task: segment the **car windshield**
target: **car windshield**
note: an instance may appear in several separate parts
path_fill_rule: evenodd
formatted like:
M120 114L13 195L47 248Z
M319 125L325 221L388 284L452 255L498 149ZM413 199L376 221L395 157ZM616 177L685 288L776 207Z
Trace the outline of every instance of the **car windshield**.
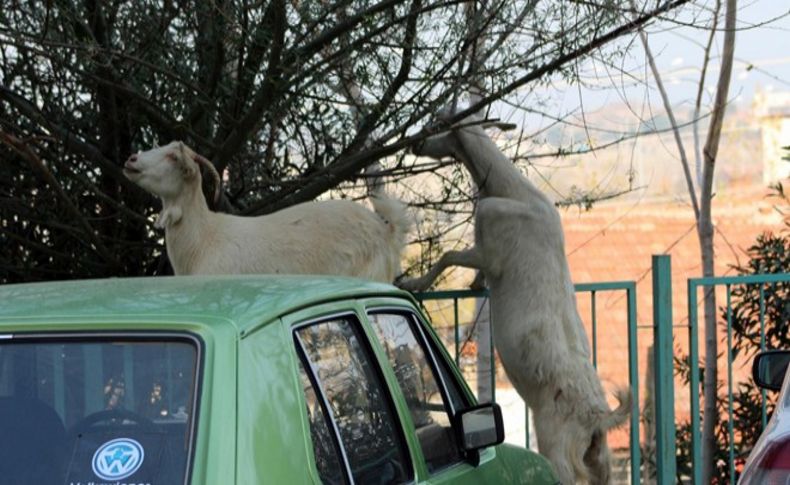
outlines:
M2 483L60 483L71 484L104 483L179 484L185 482L190 461L199 346L190 338L81 338L70 336L41 338L21 337L0 340L0 466Z

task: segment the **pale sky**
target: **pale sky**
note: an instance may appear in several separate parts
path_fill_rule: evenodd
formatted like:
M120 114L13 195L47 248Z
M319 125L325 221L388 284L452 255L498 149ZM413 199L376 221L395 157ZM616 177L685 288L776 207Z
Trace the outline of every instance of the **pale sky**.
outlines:
M756 89L767 91L790 91L790 5L787 0L748 0L739 2L738 22L739 30L736 36L736 58L729 95L737 107L748 106ZM559 84L543 93L551 98L553 106L546 109L556 115L578 109L582 98L585 112L594 113L614 104L622 105L625 99L636 106L644 103L648 94L653 106L659 107L661 102L658 91L653 88L646 92L645 85L628 77L630 76L643 80L647 75L652 84L652 75L645 64L644 50L637 36L632 35L619 42L623 45L633 40L628 61L624 64L629 76L625 76L599 63L586 63L585 68L590 85L600 87L581 88ZM648 28L649 42L673 105L693 106L703 57L703 48L709 34L707 30L663 22ZM707 75L708 101L712 100L712 94L719 71L720 46L723 33L718 33ZM534 128L538 121L533 117L527 117L527 124Z

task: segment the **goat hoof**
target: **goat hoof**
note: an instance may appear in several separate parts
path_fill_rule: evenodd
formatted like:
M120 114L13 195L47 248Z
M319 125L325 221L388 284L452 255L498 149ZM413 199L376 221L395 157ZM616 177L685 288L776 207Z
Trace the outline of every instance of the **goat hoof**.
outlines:
M428 288L417 279L404 279L400 280L396 280L394 284L398 287L402 289L413 293L418 292L424 291Z

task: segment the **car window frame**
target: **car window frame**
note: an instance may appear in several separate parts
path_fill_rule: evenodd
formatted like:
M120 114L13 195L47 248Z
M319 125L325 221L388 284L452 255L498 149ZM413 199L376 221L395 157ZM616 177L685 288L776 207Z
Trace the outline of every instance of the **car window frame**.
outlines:
M429 337L426 334L426 330L414 311L404 307L375 306L375 307L366 308L366 315L381 313L391 315L397 315L406 317L409 321L410 327L415 334L415 338L425 354L432 371L434 375L437 379L443 402L446 408L449 409L449 416L451 421L459 411L470 407L475 404L470 402L468 396L466 396L465 387L458 380L451 367L447 366L459 392L459 396L465 401L461 409L455 409L455 405L450 398L449 388L444 375L439 369L441 364L437 359L443 357L434 355L439 349L429 341ZM373 322L368 322L372 328Z
M133 330L83 331L54 332L46 331L15 332L8 338L2 339L3 344L13 345L19 343L34 342L55 343L67 341L80 342L92 341L98 342L121 339L126 339L131 342L179 342L192 344L196 350L195 361L195 372L192 387L192 411L189 422L190 436L189 450L187 450L183 485L187 485L191 483L194 472L196 450L198 446L198 436L200 421L201 404L204 384L205 370L206 343L199 334L186 330L182 331L166 330L145 330L137 331Z
M298 334L301 329L350 316L352 324L360 334L361 347L370 361L385 394L385 404L393 417L397 444L408 463L404 463L404 469L409 469L410 479L403 483L416 483L419 474L416 468L414 451L407 436L405 419L401 407L397 402L400 392L399 386L394 389L386 370L382 366L381 358L375 347L378 343L368 327L369 323L363 310L352 304L351 308L297 319L287 324L294 346L296 357L302 364L320 402L325 418L329 420L328 426L337 452L342 461L345 484L355 484L348 456L345 450L336 420L327 399L326 392L317 376ZM313 455L313 468L317 471L312 443L305 443ZM300 388L300 401L305 402L304 390ZM307 432L311 431L308 423ZM303 415L307 411L302 410Z
M401 307L396 308L390 307L374 307L365 311L368 318L372 315L377 314L400 316L406 319L417 343L425 355L428 364L437 383L445 409L448 414L448 421L457 451L459 459L429 472L429 476L437 476L446 470L467 462L467 456L457 440L456 415L458 411L450 398L448 386L443 374L439 369L440 364L435 356L421 323L414 311ZM461 386L456 386L459 390L458 395L465 401L463 409L469 407L468 401ZM426 457L421 444L418 439L418 445L424 461ZM387 364L392 366L391 361L387 357ZM373 324L369 319L368 324L373 328ZM404 390L399 386L402 394Z
M434 375L438 374L440 389L445 406L450 402L449 395L443 373L438 371L439 359L444 359L444 363L459 392L460 397L465 401L464 410L478 405L477 399L468 386L459 369L449 355L441 340L426 319L416 303L406 299L380 298L370 298L364 304L367 323L371 328L371 332L375 332L372 328L373 324L367 316L372 313L383 313L408 314L412 320L411 324L419 328L416 338L428 356L429 363L432 367ZM477 451L476 456L468 455L461 450L461 460L448 465L432 472L428 471L421 445L418 440L414 444L422 461L426 478L436 478L461 467L470 467L473 462L486 461L495 456L494 447L488 447ZM386 353L374 333L375 343L383 361L389 367L388 371L394 373ZM456 409L450 418L453 431L457 431L455 421ZM408 408L396 378L395 385L404 403ZM415 431L414 424L409 414L408 419L413 435Z
M413 298L396 299L388 298L370 299L368 306L372 308L391 306L405 309L414 313L428 344L438 353L438 358L442 358L456 383L458 383L463 395L470 408L481 404L463 376L460 369L433 327L423 308L417 300ZM470 458L470 462L467 462L467 467L476 468L493 459L497 456L497 446L491 446L476 451ZM451 474L459 468L453 467L445 468L445 473ZM431 477L438 477L438 475L431 475ZM466 473L461 470L457 473Z
M353 483L352 475L349 460L340 439L340 434L325 392L321 383L318 379L310 362L303 344L297 335L297 331L310 325L302 325L292 329L292 337L294 341L298 361L308 378L319 402L322 410L322 416L327 422L326 424L330 433L335 452L341 462L340 464L343 470L343 483L348 484ZM314 465L317 471L317 463L311 437L311 447L313 455ZM308 425L308 432L312 434L312 429ZM307 396L302 396L305 401Z

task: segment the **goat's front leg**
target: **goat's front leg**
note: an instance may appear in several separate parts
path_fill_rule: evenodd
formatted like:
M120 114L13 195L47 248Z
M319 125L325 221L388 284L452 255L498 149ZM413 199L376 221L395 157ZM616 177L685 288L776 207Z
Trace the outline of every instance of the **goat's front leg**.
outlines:
M470 289L477 291L485 289L486 282L485 275L482 271L478 270L473 280L469 286Z
M443 254L437 263L424 275L418 278L410 279L396 282L396 285L405 290L413 292L424 291L429 288L438 276L447 268L451 266L459 266L482 270L483 263L480 251L475 247L462 251L449 251Z

